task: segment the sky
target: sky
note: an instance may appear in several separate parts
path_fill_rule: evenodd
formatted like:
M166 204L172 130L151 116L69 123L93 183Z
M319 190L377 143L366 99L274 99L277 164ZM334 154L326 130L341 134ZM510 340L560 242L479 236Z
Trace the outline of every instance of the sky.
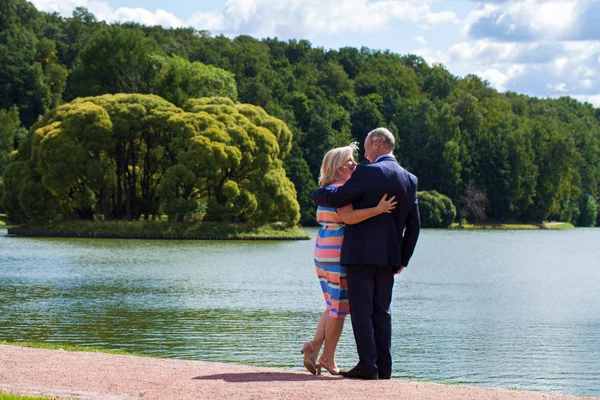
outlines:
M486 80L499 92L512 91L542 98L568 96L600 106L600 0L502 0L482 1L458 0L161 0L31 0L38 10L70 16L76 7L84 6L100 20L111 22L136 22L146 25L161 25L165 27L190 27L233 38L243 34L257 38L306 39L315 47L330 49L365 46L374 49L386 50L403 55L414 54L421 56L430 64L439 63L456 76L475 74Z

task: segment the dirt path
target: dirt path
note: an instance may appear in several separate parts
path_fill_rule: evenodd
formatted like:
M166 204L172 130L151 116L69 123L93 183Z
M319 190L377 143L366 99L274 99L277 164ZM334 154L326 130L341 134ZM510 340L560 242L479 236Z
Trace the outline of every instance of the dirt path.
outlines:
M32 395L42 395L76 399L306 399L402 399L440 399L507 400L511 399L534 400L581 400L593 398L533 392L472 387L395 380L385 381L355 381L327 375L314 377L306 373L285 370L205 362L158 359L108 354L39 349L0 345L0 391Z

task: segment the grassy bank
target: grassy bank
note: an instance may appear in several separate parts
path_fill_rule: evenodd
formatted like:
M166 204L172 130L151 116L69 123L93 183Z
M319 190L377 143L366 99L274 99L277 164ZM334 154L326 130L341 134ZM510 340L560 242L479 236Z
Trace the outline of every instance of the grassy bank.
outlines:
M0 390L0 400L47 400L52 399L51 397L31 396L25 396L16 394L1 392Z
M49 343L37 342L25 341L13 342L1 340L0 345L6 345L24 347L43 349L58 350L70 351L93 352L124 355L132 355L146 357L143 355L120 350L111 350L94 348L83 346L77 345L73 345L58 343Z
M13 225L11 221L7 218L6 214L0 214L0 229L4 229L9 227Z
M41 229L49 231L72 232L87 232L103 234L140 235L165 235L219 237L263 237L286 238L310 238L310 235L297 226L291 228L277 223L261 225L247 224L217 223L194 221L177 222L165 221L84 221L79 220L58 223L47 226L26 225L22 228Z
M533 223L529 224L517 223L496 223L474 224L465 224L453 223L449 229L485 230L553 230L570 229L575 228L574 224L561 222L544 222L542 223Z

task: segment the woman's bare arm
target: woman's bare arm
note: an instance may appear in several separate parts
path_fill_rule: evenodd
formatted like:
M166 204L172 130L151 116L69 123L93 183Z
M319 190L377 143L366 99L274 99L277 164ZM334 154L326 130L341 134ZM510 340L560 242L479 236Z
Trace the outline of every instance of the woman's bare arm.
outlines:
M344 223L350 225L358 223L383 213L390 213L396 207L397 201L395 201L395 196L393 196L389 199L386 199L387 193L381 198L379 204L375 207L354 210L351 203L343 207L337 209Z

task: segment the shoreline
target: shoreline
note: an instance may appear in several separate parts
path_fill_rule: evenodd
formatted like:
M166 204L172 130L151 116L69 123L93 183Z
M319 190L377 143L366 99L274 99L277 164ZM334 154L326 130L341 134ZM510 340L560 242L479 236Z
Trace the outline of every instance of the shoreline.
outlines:
M326 374L315 376L301 371L197 361L166 359L103 353L46 349L0 344L0 392L31 396L36 395L75 399L188 399L192 398L249 399L347 399L354 400L388 398L404 400L420 399L537 400L585 400L600 399L595 397L531 391L456 385L394 379L387 381L370 381L352 380Z
M572 223L556 222L532 223L531 224L509 223L495 223L467 224L461 225L455 222L447 230L556 230L573 229L577 228Z
M169 234L153 234L121 233L93 232L85 231L65 231L31 228L8 227L7 234L11 236L32 237L50 237L73 238L122 239L155 240L250 240L267 241L276 240L280 241L285 240L311 240L310 235L302 236L245 236L233 235L229 236L223 235L191 235Z

